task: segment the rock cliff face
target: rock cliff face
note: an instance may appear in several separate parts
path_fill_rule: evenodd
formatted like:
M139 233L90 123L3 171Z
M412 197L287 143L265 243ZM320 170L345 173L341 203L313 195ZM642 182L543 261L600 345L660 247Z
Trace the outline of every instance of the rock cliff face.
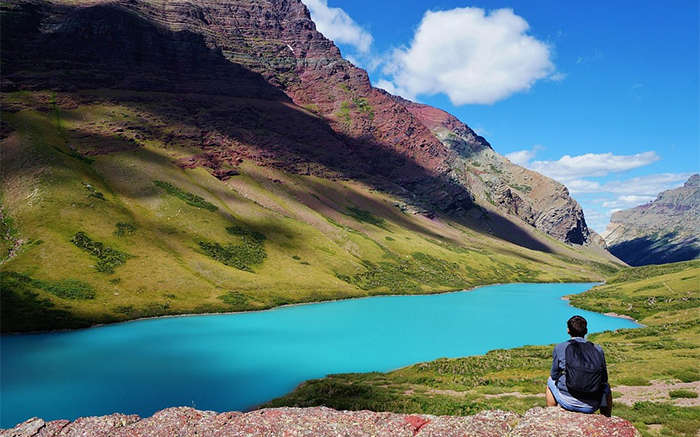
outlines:
M631 423L621 418L567 412L558 408L533 408L521 416L514 413L501 411L485 411L473 416L463 417L377 413L369 411L338 411L323 407L266 409L243 413L238 412L218 413L183 407L159 411L149 418L142 419L135 415L113 414L109 416L81 418L74 421L60 420L46 422L37 418L30 419L11 429L0 432L3 437L102 436L186 436L215 435L224 437L243 436L314 436L318 437L331 436L363 437L368 435L380 437L424 436L445 437L469 436L476 437L548 437L553 435L575 437L636 437L640 435Z
M668 263L689 260L700 257L700 175L695 174L681 187L663 192L652 202L626 210L616 212L611 216L611 221L603 235L612 253L619 258L633 266Z
M371 179L377 188L403 196L418 211L463 217L507 239L514 232L485 224L489 212L534 227L562 241L579 245L594 242L581 210L563 185L510 163L467 126L443 111L403 100L371 86L367 73L343 59L337 47L317 31L306 7L298 0L166 0L61 0L51 3L41 0L1 1L3 17L3 90L44 89L72 90L106 88L241 97L280 103L273 106L250 102L197 119L198 132L191 132L187 138L172 136L172 142L202 140L203 155L182 165L206 167L219 178L231 175L238 160L246 159L291 170L331 177ZM183 103L190 116L197 116L199 103ZM289 110L289 102L306 109L304 118ZM243 138L238 125L253 129L257 134ZM253 143L265 152L254 151L244 145ZM474 213L476 204L482 205L481 213Z
M538 173L514 164L494 151L490 144L466 125L450 114L432 107L400 99L406 108L436 136L451 153L448 159L451 176L465 185L482 204L489 204L498 210L518 217L525 222L560 240L576 244L596 244L595 233L587 227L582 209L575 200L571 198L566 187L559 183Z

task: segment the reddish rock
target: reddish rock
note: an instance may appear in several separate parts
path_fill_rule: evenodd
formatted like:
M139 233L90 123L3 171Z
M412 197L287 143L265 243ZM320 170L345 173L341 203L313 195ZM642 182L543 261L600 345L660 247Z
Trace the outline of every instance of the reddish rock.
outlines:
M72 422L64 421L45 422L40 419L34 418L19 424L13 429L0 431L1 437L65 436L101 436L138 437L179 436L183 437L214 435L224 437L262 436L273 437L293 437L300 436L329 437L333 436L356 437L372 436L381 437L425 436L436 437L494 437L505 436L542 437L559 436L582 437L636 437L640 435L630 422L620 418L567 412L558 408L533 408L521 416L514 413L496 410L465 417L397 414L366 411L337 411L326 407L261 409L247 413L232 412L219 414L209 411L200 411L186 407L164 409L151 417L139 420L137 416L113 415L78 419Z
M431 422L429 420L419 416L407 416L405 419L406 422L410 424L413 428L414 435L418 433L422 427Z
M640 435L630 422L624 419L617 417L608 418L597 414L592 415L569 412L557 407L545 408L537 407L526 412L510 435L514 437L547 436L592 437L636 437Z

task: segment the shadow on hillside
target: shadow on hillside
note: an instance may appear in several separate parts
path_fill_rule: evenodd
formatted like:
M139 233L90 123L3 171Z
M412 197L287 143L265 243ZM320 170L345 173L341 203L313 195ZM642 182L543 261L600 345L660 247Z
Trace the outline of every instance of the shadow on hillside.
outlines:
M170 93L172 97L146 95L125 97L119 93L109 95L105 100L131 107L136 111L147 110L168 123L177 122L188 127L188 134L155 129L143 135L152 135L166 144L198 148L203 152L191 165L203 165L215 171L222 166L235 166L241 160L251 159L258 163L296 173L362 180L377 189L399 197L426 210L433 210L468 227L534 250L551 252L550 248L507 217L487 212L469 215L477 207L467 189L445 175L431 172L410 158L367 138L354 138L333 130L328 122L289 104L290 99L258 74L227 60L218 49L208 48L203 36L186 30L174 32L150 22L126 8L115 5L84 7L54 6L42 1L19 4L10 16L5 10L2 31L3 45L2 62L5 67L3 89L51 89L69 91L101 88ZM163 159L144 150L140 159ZM408 220L400 220L401 225L416 226ZM45 21L58 22L52 27L44 26ZM51 21L36 18L52 15Z
M692 260L700 257L700 247L698 238L694 237L679 241L677 232L672 232L661 236L655 237L647 236L634 239L610 246L609 249L612 254L624 261L631 266L640 266L654 264L664 264Z

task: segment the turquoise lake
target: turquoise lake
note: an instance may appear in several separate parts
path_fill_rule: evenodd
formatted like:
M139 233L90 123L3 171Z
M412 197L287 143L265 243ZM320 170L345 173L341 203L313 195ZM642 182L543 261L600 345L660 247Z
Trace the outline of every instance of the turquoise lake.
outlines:
M205 410L225 411L246 409L289 392L302 381L332 373L384 371L427 360L481 354L491 349L560 342L567 338L565 323L570 316L580 313L589 321L589 332L637 327L634 322L574 308L560 297L585 291L595 284L508 284L481 287L475 290L436 295L375 297L280 308L263 312L166 318L136 321L76 331L42 334L2 336L0 342L0 393L1 427L8 427L33 416L52 419L109 414L115 412L148 416L160 409L175 406L190 406Z

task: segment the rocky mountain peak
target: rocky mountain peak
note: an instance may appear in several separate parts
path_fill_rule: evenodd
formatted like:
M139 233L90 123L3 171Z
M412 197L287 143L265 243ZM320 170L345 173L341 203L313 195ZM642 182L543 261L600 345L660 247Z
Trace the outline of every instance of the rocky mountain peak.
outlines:
M2 3L5 14L12 14L11 25L3 27L3 89L77 89L96 88L170 92L185 94L220 95L292 102L315 118L289 124L290 133L303 124L308 129L283 138L257 163L281 165L290 170L324 168L323 174L372 180L374 185L402 197L428 215L440 213L469 220L472 226L483 227L508 240L514 227L533 227L558 239L578 245L592 242L580 207L557 183L513 165L494 151L489 143L457 118L438 109L404 100L372 87L367 72L343 59L338 48L317 30L305 5L299 0L56 0L26 0ZM216 174L228 174L227 166L238 159L239 151L221 149L217 159L192 160L187 166L203 165ZM508 226L495 226L471 211L478 205L492 214L507 216ZM202 120L200 125L212 125L202 133L209 136L218 122ZM262 138L252 138L253 143L268 142ZM529 245L532 249L544 247L539 243ZM257 120L260 126L271 121Z
M700 227L700 175L694 173L683 186L660 193L654 201L629 209L616 212L611 216L611 221L603 235L612 253L624 261L632 265L656 264L688 260L700 257L700 239L697 234Z

